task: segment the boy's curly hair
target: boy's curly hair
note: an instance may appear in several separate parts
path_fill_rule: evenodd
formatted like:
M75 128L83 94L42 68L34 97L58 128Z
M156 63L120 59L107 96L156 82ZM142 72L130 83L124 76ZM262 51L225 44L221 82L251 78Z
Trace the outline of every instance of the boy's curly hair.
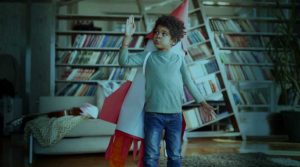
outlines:
M171 38L177 42L185 35L184 28L185 30L184 24L183 22L179 20L175 17L170 15L162 15L157 19L154 27L152 31L154 32L156 29L158 25L166 27L170 32Z

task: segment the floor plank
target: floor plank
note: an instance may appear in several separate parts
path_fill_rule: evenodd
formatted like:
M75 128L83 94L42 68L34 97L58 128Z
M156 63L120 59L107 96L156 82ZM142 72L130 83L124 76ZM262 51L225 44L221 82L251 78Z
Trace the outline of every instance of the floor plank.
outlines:
M276 155L282 155L291 157L294 159L300 160L300 143L292 143L285 141L270 141L260 140L242 141L237 139L231 138L192 138L183 144L183 156L204 154L217 153L234 153L259 152L263 152L267 154ZM32 167L81 167L85 166L92 167L107 167L108 163L104 157L104 153L99 153L97 154L66 155L55 155L49 156L41 155L35 156L34 161ZM28 155L23 145L22 137L1 137L1 166L6 167L28 167ZM132 159L130 154L126 163L126 167L136 167L137 161Z

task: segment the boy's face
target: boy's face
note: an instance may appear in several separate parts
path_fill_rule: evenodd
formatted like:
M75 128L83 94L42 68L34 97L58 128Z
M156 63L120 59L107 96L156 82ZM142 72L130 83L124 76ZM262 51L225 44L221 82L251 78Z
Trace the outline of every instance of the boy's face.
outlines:
M174 42L171 38L170 32L168 28L160 25L158 25L154 31L153 42L157 49L162 50L169 50L174 44Z

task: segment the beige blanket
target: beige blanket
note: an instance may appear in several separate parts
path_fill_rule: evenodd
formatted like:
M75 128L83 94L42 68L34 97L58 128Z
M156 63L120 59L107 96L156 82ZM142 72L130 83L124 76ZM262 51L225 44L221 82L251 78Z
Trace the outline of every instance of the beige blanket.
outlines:
M41 146L45 147L50 146L57 143L65 136L75 127L83 120L88 118L87 117L81 116L66 116L55 118L49 118L46 116L42 116L37 118L26 123L25 130L25 139L27 139L31 132L33 136L38 142Z

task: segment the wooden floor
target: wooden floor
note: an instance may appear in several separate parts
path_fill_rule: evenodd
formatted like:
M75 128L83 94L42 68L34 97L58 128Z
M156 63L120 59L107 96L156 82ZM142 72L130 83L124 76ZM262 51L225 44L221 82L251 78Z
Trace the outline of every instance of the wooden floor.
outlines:
M288 156L296 160L300 160L300 143L291 143L286 141L256 140L247 141L247 142L232 138L192 138L187 141L183 146L183 156L216 153L235 153L258 152L263 152L267 154ZM34 160L33 167L70 167L68 166L77 167L104 167L108 166L107 162L104 158L104 154L97 154L70 155L48 156L35 156ZM28 159L27 152L23 145L22 137L16 136L10 137L1 137L1 167L28 167L27 161ZM137 162L133 160L131 155L128 159L125 167L135 167Z

